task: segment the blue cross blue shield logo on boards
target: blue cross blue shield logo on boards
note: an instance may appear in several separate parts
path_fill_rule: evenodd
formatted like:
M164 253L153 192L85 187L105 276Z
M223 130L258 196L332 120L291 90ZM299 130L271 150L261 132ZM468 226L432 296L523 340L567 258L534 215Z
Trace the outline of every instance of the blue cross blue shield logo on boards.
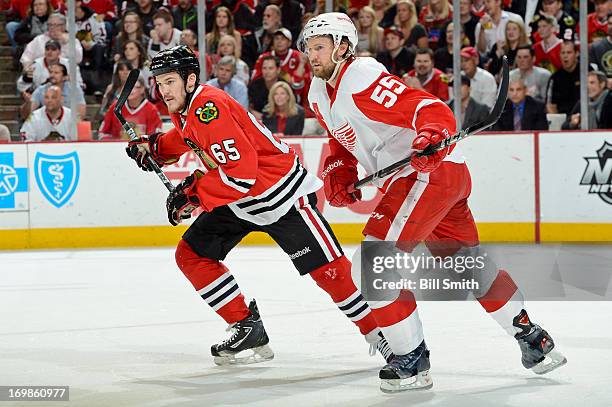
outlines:
M15 168L14 159L14 153L10 152L2 152L0 155L0 209L15 209L15 193L27 192L28 188L27 172L27 168Z
M50 155L37 152L34 161L34 171L37 184L44 197L53 205L58 208L66 204L74 193L78 185L80 169L79 160L77 152L73 152L65 155Z

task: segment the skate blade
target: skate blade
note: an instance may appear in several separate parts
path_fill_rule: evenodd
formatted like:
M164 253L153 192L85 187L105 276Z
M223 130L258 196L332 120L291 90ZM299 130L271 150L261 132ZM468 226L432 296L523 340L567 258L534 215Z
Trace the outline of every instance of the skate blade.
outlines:
M411 390L426 390L433 387L433 382L428 370L426 371L420 372L415 376L403 379L382 379L381 381L380 390L385 393L394 393Z
M244 365L265 362L274 358L274 353L268 345L263 345L263 346L246 350L235 354L230 354L214 357L214 363L219 366L234 365Z
M545 355L545 359L536 365L531 368L534 373L542 375L550 372L566 364L568 360L561 353L555 350L553 350Z

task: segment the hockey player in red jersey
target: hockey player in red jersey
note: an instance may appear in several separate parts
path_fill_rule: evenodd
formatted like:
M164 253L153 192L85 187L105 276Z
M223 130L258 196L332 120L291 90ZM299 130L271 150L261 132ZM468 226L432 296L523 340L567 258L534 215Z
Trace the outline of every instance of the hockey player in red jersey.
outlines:
M173 226L190 217L193 210L199 208L203 211L185 233L176 250L176 263L198 293L235 331L230 338L210 348L216 364L252 363L272 359L273 353L255 302L247 306L235 279L221 261L251 231L261 231L270 235L287 254L301 275L309 274L319 287L328 293L339 308L360 330L372 347L371 351L379 350L387 360L392 356L385 340L376 325L370 310L350 277L351 267L328 224L317 209L315 191L321 187L321 181L305 170L296 154L226 93L212 86L198 85L199 63L193 52L183 45L159 52L152 60L151 68L160 94L168 108L174 128L163 134L154 134L131 141L127 149L128 154L144 170L151 170L146 157L150 157L161 166L174 162L183 154L192 149L208 169L207 173L197 170L182 181L170 194L166 203L169 221Z
M358 38L354 23L343 13L327 13L314 17L305 26L297 47L307 54L314 74L309 93L310 106L329 135L330 156L325 161L323 173L325 195L332 206L342 207L360 200L361 192L349 190L357 179L357 163L370 174L441 141L455 133L455 119L449 108L441 101L428 93L408 87L372 58L354 56ZM381 180L377 185L384 194L367 223L363 232L366 241L393 241L403 250L410 251L420 242L424 242L434 256L462 256L478 254L478 233L467 202L471 188L470 175L459 146L455 145L428 156L413 155L410 165ZM429 373L429 355L413 294L397 290L388 301L370 301L371 311L396 356L380 370L381 390L389 392L431 387L433 383ZM506 331L517 339L522 353L522 364L538 373L545 373L565 363L565 358L553 349L554 343L548 333L530 321L525 310L522 295L507 272L500 270L487 260L484 274L488 279L474 294L482 306ZM353 259L353 277L358 287L361 279L360 249Z

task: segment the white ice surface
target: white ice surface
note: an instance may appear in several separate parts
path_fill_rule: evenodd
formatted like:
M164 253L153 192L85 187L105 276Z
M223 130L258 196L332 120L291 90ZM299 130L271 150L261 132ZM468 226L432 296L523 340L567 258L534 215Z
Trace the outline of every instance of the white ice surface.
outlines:
M409 394L385 395L378 390L378 369L383 365L381 356L369 357L367 344L355 328L308 277L299 277L284 254L278 248L237 248L226 262L236 277L245 296L256 298L276 356L273 361L244 367L215 367L208 351L211 344L226 338L225 323L200 299L174 263L173 249L156 249L76 251L0 252L0 385L70 385L70 403L21 403L25 406L226 406L242 405L271 406L514 406L521 407L544 406L612 406L612 304L608 302L530 302L527 307L533 320L543 325L553 336L559 348L568 358L568 365L546 376L538 376L522 368L518 346L476 303L442 302L421 302L419 307L432 360L433 390ZM0 401L0 407L12 404Z

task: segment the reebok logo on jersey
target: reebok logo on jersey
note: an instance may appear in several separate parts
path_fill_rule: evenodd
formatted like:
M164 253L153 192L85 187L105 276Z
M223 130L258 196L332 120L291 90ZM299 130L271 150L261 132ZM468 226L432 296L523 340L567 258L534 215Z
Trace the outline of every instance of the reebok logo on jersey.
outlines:
M324 169L321 174L321 178L323 178L324 179L332 170L341 166L343 166L343 161L340 159L338 159L338 160L328 165L327 168Z
M372 215L371 213L370 218L377 219L375 220L380 220L384 218L384 215L376 212L372 212Z
M298 251L298 252L291 254L289 256L290 259L293 260L302 256L310 252L311 252L310 246L309 248L308 246L303 249Z

